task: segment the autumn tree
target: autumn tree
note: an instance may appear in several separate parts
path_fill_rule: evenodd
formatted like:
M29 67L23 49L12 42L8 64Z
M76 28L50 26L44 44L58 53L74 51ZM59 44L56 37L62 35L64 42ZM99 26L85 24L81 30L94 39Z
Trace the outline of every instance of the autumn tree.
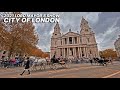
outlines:
M44 54L43 56L44 58L49 57L49 54L45 53Z
M40 48L39 50L36 46L35 49L34 47L31 53L32 56L38 57L42 57L42 53L43 53Z
M32 22L31 21L23 23L20 18L19 22L13 21L15 22L3 23L1 20L0 25L0 45L4 46L4 50L5 49L9 51L9 59L12 55L13 56L17 54L19 54L21 56L26 55L26 54L30 56L40 57L45 58L45 57L49 57L49 55L41 50L42 49L38 49L36 46L38 42L38 37L36 33L35 32L35 28ZM19 12L12 12L12 14L22 14Z
M36 33L35 32L35 27L31 21L23 23L20 18L19 22L13 21L15 22L5 23L7 26L7 27L5 31L9 34L6 35L7 43L4 43L4 44L8 49L9 53L9 57L10 59L11 55L13 55L17 53L20 54L24 55L25 54L29 54L29 53L31 49L31 47L35 47L38 42L38 37ZM13 12L13 14L22 14L18 12L17 12Z
M4 28L4 26L1 20L0 23L0 47L2 48L4 44L5 40L5 33L6 35Z
M117 54L115 50L114 52L114 49L107 49L99 52L101 58L102 57L109 58L110 57L114 59L117 58Z
M49 57L49 54L48 54L44 52L40 49L39 49L36 47L31 47L31 49L29 53L30 56L39 57L44 58Z
M1 49L7 49L8 47L7 48L7 43L9 40L9 35L10 35L5 29L5 25L2 21L1 19L0 21L0 45Z

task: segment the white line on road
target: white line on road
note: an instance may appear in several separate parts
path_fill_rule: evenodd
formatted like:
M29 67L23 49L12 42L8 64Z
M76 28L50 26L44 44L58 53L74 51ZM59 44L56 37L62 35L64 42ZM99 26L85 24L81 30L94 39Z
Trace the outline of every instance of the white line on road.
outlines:
M67 75L68 76L74 75L75 74L76 75L75 71L74 73L66 74L56 75L48 77L51 78L58 78L56 77L60 78L58 77L63 77Z
M87 66L89 67L82 66L84 67L75 68L67 69L57 70L53 71L49 71L42 73L38 74L40 73L36 73L30 74L33 76L38 75L42 76L40 75L45 75L49 73L49 74L53 74L63 72L61 73L65 72L74 71L82 69L88 69L93 68L97 68L97 66L93 67L94 66ZM18 77L13 77L15 76L11 77L12 78L20 78ZM25 77L29 75L23 75ZM54 76L56 76L55 74ZM21 75L21 77L22 77L22 76Z
M111 77L115 75L120 73L120 71L117 72L103 77L101 78L106 78Z

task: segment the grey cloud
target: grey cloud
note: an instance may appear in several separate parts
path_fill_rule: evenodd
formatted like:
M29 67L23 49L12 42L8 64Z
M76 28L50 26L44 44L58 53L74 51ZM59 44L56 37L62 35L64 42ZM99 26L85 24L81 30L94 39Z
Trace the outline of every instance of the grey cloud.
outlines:
M89 24L94 32L96 33L96 37L98 44L99 50L105 49L108 48L114 48L113 42L114 44L114 42L117 38L120 33L119 26L120 28L120 21L119 16L120 18L120 13L118 12L100 12L102 13L98 12L58 12L56 13L60 15L60 22L61 32L64 33L69 32L67 31L71 28L74 32L80 31L80 25L81 17L83 16L88 20ZM50 49L50 41L51 35L49 34L53 31L53 27L55 26L54 22L53 24L46 24L42 26L40 25L38 25L39 28L37 30L40 36L44 38L40 39L40 40L38 45L45 51L49 51ZM114 22L116 22L116 23L113 27ZM108 33L108 29L109 31L111 33ZM52 13L54 13L53 11ZM116 21L117 20L119 21ZM113 28L110 28L111 27Z
M59 23L61 28L61 32L66 33L70 28L75 32L80 31L80 25L81 17L84 16L84 18L88 20L89 24L94 32L96 33L96 39L98 44L99 50L102 50L108 48L114 48L114 44L113 46L114 41L118 38L118 36L120 33L120 12L22 12L24 13L28 13L35 14L39 13L40 14L59 14L60 16L60 21ZM35 24L34 22L36 29L37 34L38 32L39 37L39 41L38 46L44 51L49 51L50 49L50 45L51 35L53 31L55 24L56 23L39 23Z

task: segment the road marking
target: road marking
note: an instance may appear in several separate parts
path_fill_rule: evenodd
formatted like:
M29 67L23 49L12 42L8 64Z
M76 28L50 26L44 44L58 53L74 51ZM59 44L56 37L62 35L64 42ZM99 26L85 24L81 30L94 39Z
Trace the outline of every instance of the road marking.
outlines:
M50 74L54 74L62 72L63 74L63 72L67 72L76 70L85 69L92 68L96 68L97 66L96 67L90 66L86 66L88 67L84 66L82 67L75 68L67 69L58 70L43 72L45 73L39 73L41 72L31 74L31 75L32 76L30 77L37 75L41 75L39 76L43 75L47 75L49 73ZM30 75L25 75L21 76L12 76L9 78L22 78L29 77Z
M65 77L67 74L67 78L68 76L72 77L70 76L76 76L76 75L75 71L74 73L70 73L58 75L56 75L48 77L49 78L54 78Z
M117 72L103 77L101 78L106 78L111 77L115 75L120 73L120 71Z

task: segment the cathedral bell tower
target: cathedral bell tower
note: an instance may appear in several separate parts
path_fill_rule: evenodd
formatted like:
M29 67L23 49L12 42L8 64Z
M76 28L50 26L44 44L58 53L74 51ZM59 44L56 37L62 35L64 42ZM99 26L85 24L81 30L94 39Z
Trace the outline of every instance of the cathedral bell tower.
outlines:
M59 23L57 22L54 28L54 31L52 35L51 42L51 55L49 56L53 57L54 55L59 56L57 55L58 53L57 46L61 44L61 39L60 38L61 36Z
M82 15L81 25L80 26L81 30L80 33L83 34L90 34L91 33L91 29L89 25L87 20L84 19Z
M86 20L82 17L82 18L80 26L81 30L80 29L80 34L82 43L84 46L83 51L85 55L85 52L89 52L84 56L89 57L91 54L92 59L94 57L99 57L97 43L96 44L95 34L91 29L87 20Z
M54 28L54 31L52 36L53 38L57 38L61 36L60 30L59 23L57 22Z
M92 44L96 44L95 34L91 29L89 25L87 20L86 20L82 17L81 23L80 26L81 29L80 34L81 35L83 40L82 39L83 43L83 44L87 44L91 43Z

